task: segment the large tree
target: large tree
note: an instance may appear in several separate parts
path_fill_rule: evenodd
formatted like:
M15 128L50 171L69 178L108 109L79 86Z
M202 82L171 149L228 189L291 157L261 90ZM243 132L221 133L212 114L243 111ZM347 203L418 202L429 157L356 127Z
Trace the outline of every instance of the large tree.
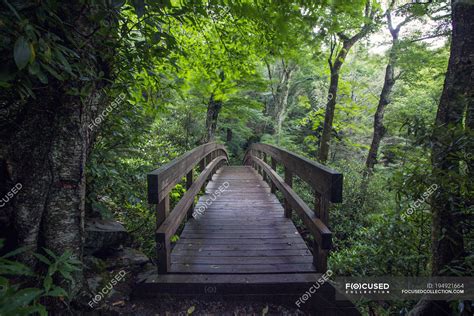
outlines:
M83 1L61 2L5 1L0 4L0 16L2 31L0 35L0 59L3 66L0 78L0 175L0 188L2 196L16 186L21 188L14 198L1 207L0 226L1 238L6 238L8 247L12 248L22 246L28 249L18 257L35 269L38 265L34 253L41 252L43 247L59 254L69 250L75 258L81 260L84 235L85 201L85 168L88 155L102 124L120 104L126 104L123 94L118 100L110 89L114 80L117 86L129 84L138 72L154 70L149 61L168 58L171 50L177 50L174 38L161 27L164 23L188 12L194 16L203 12L192 3L194 10L184 10L180 7L159 3L146 5L143 1L134 2L134 6L121 2ZM82 271L76 274L76 285L72 290L77 293L82 283Z
M467 191L463 191L465 181L460 169L460 162L468 156L468 166L472 166L472 110L474 106L474 34L474 2L465 0L453 0L451 5L452 11L452 28L451 51L444 86L437 113L432 138L432 165L433 181L438 184L439 188L433 197L431 205L432 215L432 275L447 275L449 271L448 267L465 256L463 223L467 220L466 209L472 201L472 179L467 179ZM448 302L421 301L412 311L412 315L437 315L449 310Z
M326 106L325 118L320 142L319 155L318 159L323 163L327 161L329 153L330 142L333 129L333 123L337 98L339 84L340 72L346 58L350 50L356 43L367 35L374 27L374 21L377 11L377 7L371 0L367 0L364 8L362 17L358 17L362 22L363 26L355 30L352 28L348 30L337 30L342 26L338 26L336 33L331 36L330 47L330 53L328 61L330 72L330 82L328 90L328 100Z
M21 254L21 260L35 267L36 262L33 253L44 247L59 253L69 250L77 259L82 258L82 247L85 210L84 206L85 186L85 166L88 152L97 131L89 126L106 106L106 97L101 91L113 77L112 63L113 49L109 44L115 40L114 32L104 32L104 26L94 16L100 12L105 12L106 8L100 4L88 5L77 2L64 2L51 6L39 3L25 3L12 5L5 1L2 7L5 33L1 32L2 43L11 43L0 47L0 58L8 73L3 75L0 106L3 113L0 117L0 160L2 164L4 177L0 178L0 186L3 194L17 184L22 186L15 199L2 208L5 215L1 231L15 234L6 236L11 246L25 246L29 250Z
M386 67L384 81L374 118L374 128L372 141L366 161L366 166L369 172L372 170L377 162L377 156L380 144L386 130L383 121L386 107L390 104L392 91L396 81L401 74L395 75L395 69L400 48L399 34L402 26L409 22L413 19L413 15L409 14L405 16L403 20L396 25L392 21L392 15L394 2L393 0L386 12L387 26L392 38L392 43L388 55L388 62Z

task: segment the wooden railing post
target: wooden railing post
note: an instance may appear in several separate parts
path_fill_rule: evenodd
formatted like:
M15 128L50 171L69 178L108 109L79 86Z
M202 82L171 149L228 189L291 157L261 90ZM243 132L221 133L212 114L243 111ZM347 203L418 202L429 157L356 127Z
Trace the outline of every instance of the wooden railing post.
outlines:
M186 189L189 190L193 183L193 169L192 169L187 173L186 178ZM194 204L193 202L188 210L188 216L187 214L188 219L192 217L192 214L194 210Z
M321 247L316 240L314 240L313 253L313 263L316 268L316 272L323 273L327 271L327 265L328 251L321 248Z
M292 187L293 177L292 171L287 167L285 166L284 170L285 178L285 183ZM284 201L284 205L285 215L287 218L291 218L292 210L290 204L285 197Z
M205 161L206 159L205 167L211 163L213 159L212 157L212 153L210 153L206 156ZM205 185L207 185L207 184L209 180L209 179L210 178L206 179L206 181Z
M170 266L170 247L169 240L166 240L166 235L157 234L156 237L157 248L158 270L161 273L165 273L169 270ZM157 226L158 229L168 216L170 208L169 194L167 194L163 200L157 205L157 214L156 212Z
M204 157L199 163L199 172L202 173L205 168L206 164L206 158Z
M315 212L317 217L321 219L321 220L325 225L329 227L329 200L319 193L315 191Z
M163 200L157 204L156 211L156 227L158 228L164 221L168 216L169 215L170 205L169 198L169 194L167 194Z
M170 248L171 250L170 240L166 238L166 234L157 234L156 237L157 252L158 266L158 272L161 273L167 273L170 269L171 262L170 257Z
M317 217L328 227L328 220L329 200L322 195L316 191L315 194L315 198L314 202L315 206L314 210ZM313 254L314 252L313 261L314 265L316 266L317 272L322 272L322 273L327 271L327 265L328 251L321 248L321 246L314 239L314 245Z
M262 168L262 177L265 182L268 182L268 179L266 174ZM264 152L262 152L262 159L266 164L267 162L267 154Z
M274 157L271 157L271 168L276 171L277 171L277 163ZM276 191L276 186L272 181L271 183L271 193L275 193Z

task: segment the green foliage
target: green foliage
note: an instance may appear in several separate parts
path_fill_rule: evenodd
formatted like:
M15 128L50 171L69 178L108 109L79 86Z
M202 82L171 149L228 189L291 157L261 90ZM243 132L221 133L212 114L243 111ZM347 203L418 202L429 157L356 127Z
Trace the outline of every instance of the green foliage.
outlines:
M29 315L34 314L47 315L46 308L39 302L43 299L50 297L56 298L65 303L72 299L64 288L56 284L54 281L59 275L64 281L63 283L69 287L73 287L74 282L73 273L79 270L81 264L78 260L71 257L71 253L67 251L61 255L57 255L45 248L45 255L37 253L33 255L48 268L46 274L36 275L30 267L17 261L12 258L26 250L25 248L19 248L0 257L0 315ZM17 281L28 279L31 281L38 282L39 287L27 287ZM0 240L0 248L3 247L3 240Z

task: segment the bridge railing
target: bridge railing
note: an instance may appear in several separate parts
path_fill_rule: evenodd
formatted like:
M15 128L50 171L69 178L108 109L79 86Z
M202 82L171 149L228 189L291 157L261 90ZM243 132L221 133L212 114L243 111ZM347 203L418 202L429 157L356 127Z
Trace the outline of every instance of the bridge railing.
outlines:
M330 204L342 202L343 175L325 166L298 155L271 145L259 143L254 143L249 147L244 158L244 164L253 166L271 186L272 194L278 189L284 195L284 207L286 217L291 218L293 209L301 219L314 238L313 262L318 272L323 272L327 270L327 259L328 253L332 246L332 234L329 228L329 216L328 212ZM314 192L315 198L315 210L311 209L292 189L293 178L295 175L310 185ZM284 180L277 174L277 164L281 164L284 169Z
M169 271L170 261L171 237L175 234L183 220L192 216L195 196L197 195L207 180L224 164L228 163L228 153L223 145L212 142L197 147L147 175L148 189L148 203L156 205L156 234L155 234L157 246L158 270L161 274ZM169 196L172 189L182 180L186 175L186 189L188 189L170 213L170 201ZM193 176L193 170L199 164L199 176L194 181Z

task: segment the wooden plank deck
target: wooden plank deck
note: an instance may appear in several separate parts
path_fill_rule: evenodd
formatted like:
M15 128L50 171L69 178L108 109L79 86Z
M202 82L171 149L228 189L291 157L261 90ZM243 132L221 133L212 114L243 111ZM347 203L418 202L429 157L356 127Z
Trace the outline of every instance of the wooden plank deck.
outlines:
M174 274L235 274L316 273L313 263L313 257L291 220L285 217L283 208L274 194L270 193L270 188L267 183L263 181L253 168L246 166L228 166L220 169L206 187L206 194L200 197L195 209L204 207L204 214L196 219L192 218L187 222L184 229L171 253L171 267L169 273ZM219 195L214 193L220 188L226 190Z

